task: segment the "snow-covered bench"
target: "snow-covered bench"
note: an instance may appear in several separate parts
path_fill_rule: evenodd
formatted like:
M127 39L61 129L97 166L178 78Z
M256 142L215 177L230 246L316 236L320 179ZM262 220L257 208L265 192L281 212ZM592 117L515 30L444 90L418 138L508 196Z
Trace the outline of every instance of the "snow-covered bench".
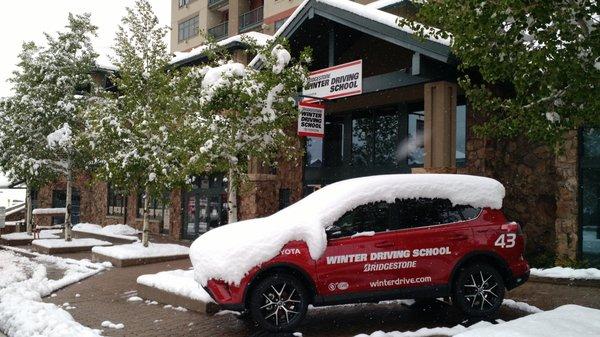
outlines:
M50 216L63 215L67 212L66 208L37 208L32 211L33 215L37 217L42 216ZM56 229L64 229L64 224L53 225L47 226L43 226L35 225L34 221L33 234L35 239L39 239L39 234L41 230Z

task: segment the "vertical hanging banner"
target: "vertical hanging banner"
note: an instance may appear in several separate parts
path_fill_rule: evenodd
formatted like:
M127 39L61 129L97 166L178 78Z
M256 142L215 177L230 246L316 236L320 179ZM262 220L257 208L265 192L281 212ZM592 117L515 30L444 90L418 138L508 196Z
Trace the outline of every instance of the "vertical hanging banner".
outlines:
M300 111L298 121L298 135L300 136L324 138L324 123L325 114L324 116L325 109L324 104L319 102L300 102L298 105Z
M306 85L303 89L303 95L321 98L332 99L362 94L362 59L311 72ZM311 101L310 97L308 100Z

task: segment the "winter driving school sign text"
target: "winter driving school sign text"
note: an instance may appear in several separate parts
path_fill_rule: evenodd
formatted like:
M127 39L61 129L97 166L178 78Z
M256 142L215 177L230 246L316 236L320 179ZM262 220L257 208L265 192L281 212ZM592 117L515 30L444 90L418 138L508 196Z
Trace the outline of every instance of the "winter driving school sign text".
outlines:
M306 102L299 102L299 108L300 112L298 120L298 136L317 137L323 137L324 133L324 113L325 109L323 104L320 102L314 102L310 103Z
M322 98L331 99L357 95L362 93L362 60L358 60L315 71L309 74L308 82L303 89L303 95L312 101L315 97Z
M309 75L308 82L304 88L302 94L304 98L299 104L300 113L298 120L298 135L312 137L324 137L324 117L325 107L321 99L332 99L350 96L357 95L362 93L362 60L355 61L311 72Z

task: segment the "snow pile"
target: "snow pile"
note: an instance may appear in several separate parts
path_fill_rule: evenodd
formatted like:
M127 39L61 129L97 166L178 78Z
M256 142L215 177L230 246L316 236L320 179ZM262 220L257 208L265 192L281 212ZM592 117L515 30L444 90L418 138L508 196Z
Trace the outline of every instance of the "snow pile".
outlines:
M41 298L56 290L95 274L105 269L104 265L91 263L87 261L80 261L33 253L34 258L30 259L14 253L24 251L16 248L10 248L10 250L0 250L0 329L10 337L33 336L58 337L69 336L87 337L100 336L98 331L86 327L76 322L68 312L51 303L43 303ZM46 268L41 262L54 265L58 268L66 270L63 277L57 280L48 280Z
M32 211L33 216L34 215L47 215L62 214L66 213L66 208L37 208Z
M114 329L122 329L124 328L124 324L123 323L119 323L117 324L107 320L102 322L101 325L103 327Z
M173 270L169 271L165 271L154 274L141 275L137 279L136 283L155 288L181 296L204 302L212 302L211 298L208 294L194 279L194 270Z
M552 310L539 313L527 316L499 324L471 330L457 335L457 337L503 337L507 336L520 337L546 337L550 336L571 337L595 337L600 335L600 310L574 305L565 305Z
M190 258L194 266L196 280L204 286L209 279L218 279L237 285L250 269L275 257L286 243L297 240L306 242L312 258L317 260L326 249L326 236L325 229L349 210L366 203L381 201L393 202L397 198L441 198L448 199L454 204L463 204L479 207L501 208L505 190L501 183L489 178L465 175L445 174L398 174L357 178L339 182L326 186L294 204L268 217L243 221L227 225L211 230L194 241L191 248Z
M506 306L506 307L524 312L533 314L538 313L544 311L537 307L524 302L517 302L513 300L509 299L504 299L502 305Z
M33 239L33 234L30 235L26 232L17 232L1 235L0 237L5 240L20 240ZM59 239L58 233L59 235L63 230L56 229L54 230L41 230L39 234L39 239Z
M477 323L470 326L466 327L462 325L457 325L453 327L446 327L424 328L414 331L406 331L402 332L398 331L389 332L377 331L369 335L365 334L359 334L354 337L418 337L441 336L454 336L466 331L479 329L480 328L491 326L494 324L486 321L482 321ZM483 335L479 337L483 337Z
M74 238L70 241L51 239L47 239L33 240L31 244L47 248L66 248L79 247L102 246L110 246L113 244L106 241L90 238Z
M66 148L70 145L72 132L68 123L64 123L62 127L51 133L47 137L47 143L48 147L53 148Z
M127 299L128 302L134 302L143 301L143 299L137 296L132 296Z
M596 268L578 269L569 268L565 267L554 267L547 269L542 269L532 268L530 271L530 275L533 276L551 278L574 279L583 279L600 280L600 270Z
M189 247L173 244L167 244L149 243L148 247L144 247L142 243L137 242L130 244L120 245L109 247L93 247L92 252L118 259L134 259L141 258L164 257L185 255L189 253Z
M135 241L140 241L137 237L140 231L128 225L120 224L113 225L109 225L104 227L96 224L84 223L79 223L73 227L73 231L102 235L109 237L118 238Z

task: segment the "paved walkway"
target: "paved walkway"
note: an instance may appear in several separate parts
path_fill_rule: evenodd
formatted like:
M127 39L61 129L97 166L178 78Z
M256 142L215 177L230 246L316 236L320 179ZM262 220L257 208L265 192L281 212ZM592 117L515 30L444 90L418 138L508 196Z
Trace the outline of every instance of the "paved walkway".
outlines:
M252 326L230 315L210 316L189 311L183 312L168 308L161 304L154 305L143 302L128 302L127 298L136 294L136 280L139 275L174 269L185 269L190 267L190 260L180 260L149 265L124 268L113 268L57 292L55 297L49 297L44 300L60 305L67 302L76 308L69 311L77 321L89 327L103 329L106 336L273 336L255 330ZM306 320L298 330L306 336L353 336L359 333L371 332L379 330L394 331L416 330L423 327L453 326L462 322L462 316L454 309L441 304L433 308L411 308L401 304L362 304L362 305L319 308L310 310ZM527 284L509 293L507 297L519 301L524 301L546 310L568 303L576 303L600 309L600 288L575 287L534 283ZM499 319L508 320L520 317L526 314L503 307L499 314ZM116 323L124 323L125 328L121 330L102 328L100 323L106 320ZM89 258L90 253L64 255L75 258Z

